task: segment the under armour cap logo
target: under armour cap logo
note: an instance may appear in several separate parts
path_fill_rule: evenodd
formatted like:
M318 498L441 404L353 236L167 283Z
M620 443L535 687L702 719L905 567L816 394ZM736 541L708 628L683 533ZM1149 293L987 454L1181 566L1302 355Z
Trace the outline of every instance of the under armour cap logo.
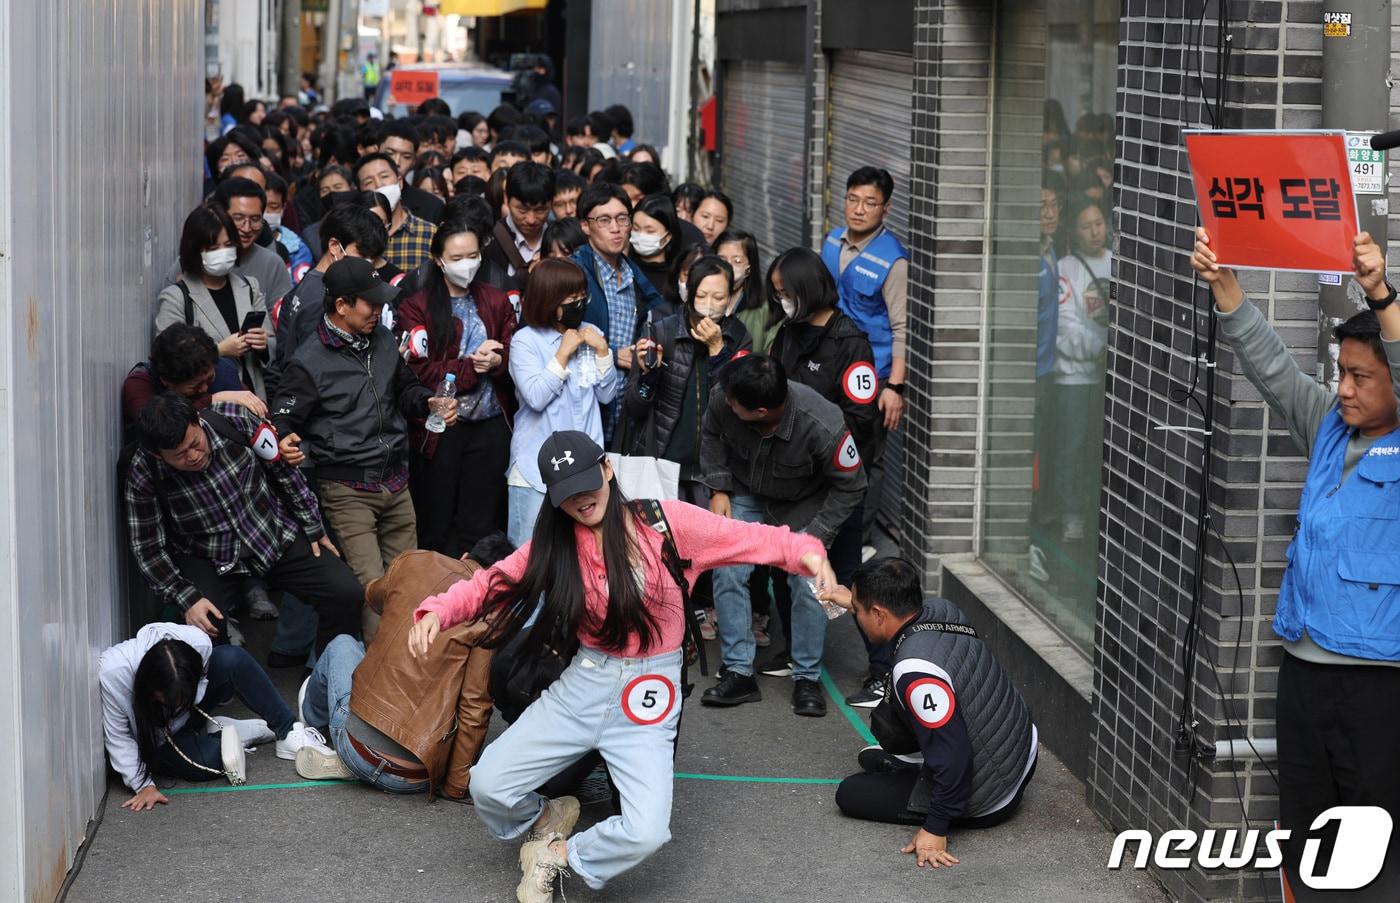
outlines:
M551 457L551 462L556 472L560 470L560 465L566 463L572 466L575 462L571 450L566 450L562 458L555 458Z

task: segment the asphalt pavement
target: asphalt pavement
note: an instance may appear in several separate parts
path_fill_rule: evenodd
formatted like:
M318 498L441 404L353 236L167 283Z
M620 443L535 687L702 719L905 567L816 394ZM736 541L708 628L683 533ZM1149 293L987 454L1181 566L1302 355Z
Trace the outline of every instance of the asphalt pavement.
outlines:
M569 901L738 901L760 903L957 900L996 903L1160 903L1169 899L1147 875L1104 869L1112 837L1084 803L1084 786L1045 748L1019 814L996 829L953 833L949 847L962 862L952 869L920 870L900 849L915 829L846 819L834 807L835 782L855 769L866 712L843 710L833 695L825 718L800 718L790 712L790 679L760 677L764 699L729 710L699 706L698 695L713 679L698 676L697 690L685 709L678 752L671 842L653 857L597 893L575 878L563 885ZM468 804L388 795L358 784L305 782L268 745L248 755L248 785L171 783L169 805L144 814L119 809L129 793L112 774L104 815L67 899L72 903L107 903L119 900L181 903L346 900L369 903L510 901L519 878L517 844L493 841ZM832 624L827 646L828 692L847 693L858 687L864 664L860 640L847 615ZM272 637L272 623L245 624L250 650L262 658ZM302 676L297 670L270 671L290 705ZM608 813L605 805L585 807L579 830Z

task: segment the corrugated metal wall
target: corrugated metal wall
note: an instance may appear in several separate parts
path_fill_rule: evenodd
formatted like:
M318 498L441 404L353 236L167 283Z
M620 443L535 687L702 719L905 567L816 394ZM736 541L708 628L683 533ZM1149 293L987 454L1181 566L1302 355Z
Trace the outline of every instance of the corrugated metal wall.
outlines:
M837 51L830 71L830 139L828 157L828 192L827 228L844 225L845 181L855 169L866 165L887 168L894 180L895 188L886 223L903 242L908 240L912 119L913 60L912 55L863 51Z
M98 653L126 628L118 604L119 577L114 471L119 439L118 391L122 377L148 348L151 301L174 256L183 217L198 200L203 109L202 0L0 0L0 403L0 719L0 900L53 901L105 786L96 662Z
M589 86L589 105L591 110L600 110L617 103L627 105L633 116L636 141L662 147L666 144L670 125L673 7L675 0L593 0L592 7Z
M803 211L806 195L804 172L803 135L807 112L807 88L802 66L777 62L730 61L723 69L721 175L723 189L734 203L734 226L753 233L759 246L762 264L766 268L778 253L803 243Z

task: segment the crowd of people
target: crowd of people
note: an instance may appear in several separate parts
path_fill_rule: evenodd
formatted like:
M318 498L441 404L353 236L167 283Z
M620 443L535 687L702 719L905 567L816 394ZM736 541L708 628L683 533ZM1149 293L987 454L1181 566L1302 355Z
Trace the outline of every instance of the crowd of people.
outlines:
M103 653L101 679L108 750L139 811L167 802L154 777L246 779L245 746L268 741L307 778L356 778L388 792L467 797L498 839L524 837L520 900L546 900L566 868L595 888L642 860L669 838L673 746L692 659L717 639L721 666L700 702L726 708L762 698L758 674L790 678L794 714L825 716L822 665L829 618L854 610L870 666L848 703L873 709L882 745L866 751L837 801L849 815L922 826L907 849L921 865L949 866L948 828L994 824L1014 813L1035 766L1036 734L1025 704L955 607L923 600L917 569L868 549L886 434L900 426L906 372L908 251L883 222L896 187L888 171L862 166L848 178L844 220L818 251L796 246L765 262L722 191L669 181L656 148L635 141L631 113L619 105L563 123L548 100L454 116L438 98L392 120L357 98L309 112L290 98L276 109L212 83L205 200L186 217L169 283L154 300L151 352L121 387L131 439L119 475L137 587L137 636ZM270 666L311 666L294 708L280 699L263 667L240 648L236 618L278 618ZM580 805L559 773L599 757L621 812L571 837ZM483 750L487 722L508 695L522 698L507 731ZM203 714L236 696L259 717L242 721ZM628 474L647 473L663 500L627 497Z

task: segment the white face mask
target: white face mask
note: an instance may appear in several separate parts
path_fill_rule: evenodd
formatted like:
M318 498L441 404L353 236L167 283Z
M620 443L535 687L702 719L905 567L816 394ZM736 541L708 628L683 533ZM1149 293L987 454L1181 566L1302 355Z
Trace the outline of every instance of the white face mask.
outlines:
M679 298L682 303L686 302L688 296L687 287L687 283L683 282L678 282L678 292Z
M223 248L201 252L201 262L204 269L207 274L214 277L221 277L227 275L235 266L238 251L234 248Z
M383 195L390 204L391 212L398 208L402 191L402 186L398 184L379 187L373 190Z
M263 220L272 230L276 231L281 227L283 214L280 212L265 212L263 216Z
M792 320L796 317L798 310L798 305L793 301L784 296L779 296L779 303L787 319Z
M660 251L662 246L662 237L657 235L637 232L633 231L630 237L631 246L638 254L645 257L653 255Z
M480 267L482 261L480 257L439 263L449 281L454 285L460 288L465 288L469 287Z
M747 278L749 271L748 267L734 267L734 285L741 289Z

